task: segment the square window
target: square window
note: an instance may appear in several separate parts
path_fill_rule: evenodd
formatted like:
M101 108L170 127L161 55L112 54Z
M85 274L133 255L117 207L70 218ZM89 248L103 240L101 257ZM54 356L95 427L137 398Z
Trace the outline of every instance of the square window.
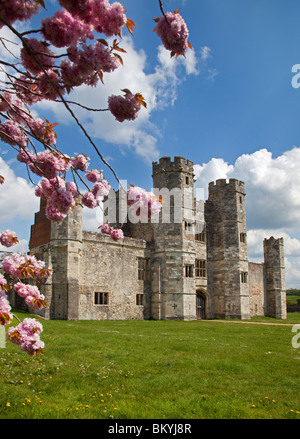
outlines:
M144 258L138 258L138 280L148 280L148 260Z
M143 294L136 294L136 305L141 305L139 306L143 305Z
M109 296L108 293L100 292L95 292L94 295L94 304L97 305L107 305L109 304L108 297Z
M206 278L207 276L206 264L206 260L195 259L195 276L201 278Z
M185 277L193 277L193 270L194 266L192 265L187 264L186 266L185 264Z

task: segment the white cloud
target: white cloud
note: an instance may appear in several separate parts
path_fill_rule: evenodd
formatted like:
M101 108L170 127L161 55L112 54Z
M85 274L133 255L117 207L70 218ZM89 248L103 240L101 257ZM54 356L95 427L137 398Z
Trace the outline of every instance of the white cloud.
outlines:
M33 187L23 178L17 177L9 165L0 157L0 174L5 178L5 182L0 188L0 222L6 222L11 221L15 218L24 219L32 219L33 212L37 211L39 207L39 199L35 196Z
M262 149L251 154L242 154L233 165L221 159L212 158L208 163L195 164L196 187L203 187L205 191L205 197L207 197L207 186L210 181L214 181L220 178L236 178L245 182L249 258L253 260L263 260L263 239L271 236L284 238L285 247L287 283L300 286L300 240L298 239L300 218L300 147L295 147L274 158L271 152L266 149Z
M0 251L6 252L19 253L26 253L28 250L28 244L27 240L23 239L20 239L18 244L15 245L9 248L6 247L0 244Z
M149 162L158 158L159 154L157 147L157 129L150 121L152 111L161 109L174 104L177 97L177 87L187 74L198 75L197 58L194 51L189 50L186 57L171 58L170 53L160 46L158 48L157 64L152 73L146 73L147 59L144 50L135 50L132 38L124 37L120 45L127 53L121 55L125 64L112 73L104 75L104 86L100 81L96 88L82 86L74 89L68 98L89 107L107 109L107 98L113 94L117 95L122 94L121 89L127 88L133 93L141 92L147 103L147 109L142 108L138 117L135 121L118 123L110 112L88 112L78 107L72 107L78 117L92 137L104 140L117 145L130 148L137 154ZM70 123L72 118L62 105L51 102L44 101L36 105L37 110L50 109L55 113L56 119L65 123Z

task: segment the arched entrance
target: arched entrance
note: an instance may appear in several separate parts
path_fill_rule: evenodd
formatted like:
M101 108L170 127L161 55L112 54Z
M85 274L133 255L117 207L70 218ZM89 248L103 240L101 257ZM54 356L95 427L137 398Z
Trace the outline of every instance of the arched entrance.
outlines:
M206 298L205 294L201 291L197 291L196 294L196 311L197 319L206 319Z

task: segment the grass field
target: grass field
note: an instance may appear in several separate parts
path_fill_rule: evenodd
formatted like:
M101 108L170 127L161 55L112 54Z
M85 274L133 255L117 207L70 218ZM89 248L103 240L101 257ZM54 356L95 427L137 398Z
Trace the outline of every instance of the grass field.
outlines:
M299 384L300 348L293 348L291 326L279 326L244 323L205 321L182 322L170 321L43 321L44 331L41 337L46 345L43 357L31 357L9 342L0 351L1 387L0 396L0 418L29 419L41 418L72 419L80 418L139 419L190 419L215 418L224 419L293 418L300 419L300 399ZM300 323L300 314L289 315L288 323ZM278 322L272 319L262 319L267 322ZM22 318L28 315L17 313Z

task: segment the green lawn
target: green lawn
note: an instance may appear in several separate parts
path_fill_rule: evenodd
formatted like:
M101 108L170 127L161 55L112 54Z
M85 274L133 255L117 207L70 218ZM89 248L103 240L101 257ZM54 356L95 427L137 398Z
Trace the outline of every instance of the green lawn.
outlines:
M1 385L0 400L0 418L60 418L170 419L211 418L300 418L300 399L299 384L300 349L293 348L291 326L278 326L206 321L180 322L169 321L43 321L44 329L42 338L46 345L44 355L40 357L31 357L9 342L0 351ZM300 314L289 315L288 323L300 323ZM263 319L268 322L278 322L273 319ZM17 314L23 318L28 315Z

